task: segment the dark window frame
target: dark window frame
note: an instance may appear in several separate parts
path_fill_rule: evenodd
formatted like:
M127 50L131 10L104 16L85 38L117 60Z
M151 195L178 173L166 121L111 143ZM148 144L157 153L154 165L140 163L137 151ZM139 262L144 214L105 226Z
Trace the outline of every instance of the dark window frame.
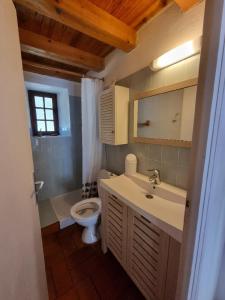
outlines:
M32 90L29 90L28 93L29 104L30 110L31 123L32 127L33 136L55 136L59 135L59 124L58 113L57 98L57 94ZM52 98L52 102L53 106L52 110L53 112L53 119L54 125L55 131L43 131L41 132L37 130L37 122L39 119L36 118L36 113L35 109L39 107L35 107L35 96L45 97ZM45 112L45 100L44 102L44 106L43 108ZM46 115L44 120L46 123ZM43 120L40 119L41 122ZM47 125L46 128L47 130Z

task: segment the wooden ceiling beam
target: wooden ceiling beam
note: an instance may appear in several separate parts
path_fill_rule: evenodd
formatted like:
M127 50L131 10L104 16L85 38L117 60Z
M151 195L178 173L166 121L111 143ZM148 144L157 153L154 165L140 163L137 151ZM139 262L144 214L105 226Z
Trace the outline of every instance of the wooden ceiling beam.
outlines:
M200 2L202 0L175 0L175 1L182 11L186 11L192 7L194 5Z
M89 70L94 70L98 71L104 69L104 62L103 58L97 56L87 52L81 50L53 40L41 35L20 28L19 31L21 46L22 51L26 53L33 54L38 56L43 57L56 61L82 68Z
M130 25L134 28L140 27L148 20L152 17L156 15L159 12L171 2L171 0L156 0L147 8L149 9L145 9L142 14L141 14L136 18L135 19Z
M62 78L65 79L75 81L80 81L81 78L83 74L59 68L44 64L42 64L27 60L23 59L23 69L26 71L28 71L44 75Z
M24 6L65 25L100 41L112 46L128 52L134 48L136 44L136 34L135 30L110 14L87 0L34 0L14 0L14 2Z

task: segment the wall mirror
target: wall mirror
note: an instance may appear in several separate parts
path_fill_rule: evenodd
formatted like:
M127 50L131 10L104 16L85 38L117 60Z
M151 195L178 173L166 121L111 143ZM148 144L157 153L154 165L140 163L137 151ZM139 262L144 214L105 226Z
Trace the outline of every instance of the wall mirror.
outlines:
M133 142L142 143L164 144L174 146L187 147L191 147L196 98L197 84L197 78L171 85L145 92L137 92L132 100L133 112L133 134L132 138Z

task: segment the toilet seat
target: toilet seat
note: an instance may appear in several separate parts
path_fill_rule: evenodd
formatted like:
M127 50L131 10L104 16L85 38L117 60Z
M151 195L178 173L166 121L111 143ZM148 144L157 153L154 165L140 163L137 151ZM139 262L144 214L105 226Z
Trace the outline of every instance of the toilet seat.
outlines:
M79 220L85 220L88 222L97 217L98 217L101 211L101 202L100 198L90 198L88 199L87 199L80 201L74 205L73 206L71 209L71 214L74 219L78 221Z

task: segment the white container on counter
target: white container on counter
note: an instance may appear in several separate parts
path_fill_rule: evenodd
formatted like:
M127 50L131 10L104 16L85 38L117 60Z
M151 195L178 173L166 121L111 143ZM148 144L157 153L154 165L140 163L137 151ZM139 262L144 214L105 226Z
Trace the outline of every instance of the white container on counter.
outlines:
M137 159L135 155L133 154L129 154L126 156L125 163L125 175L129 176L134 175L137 171Z

